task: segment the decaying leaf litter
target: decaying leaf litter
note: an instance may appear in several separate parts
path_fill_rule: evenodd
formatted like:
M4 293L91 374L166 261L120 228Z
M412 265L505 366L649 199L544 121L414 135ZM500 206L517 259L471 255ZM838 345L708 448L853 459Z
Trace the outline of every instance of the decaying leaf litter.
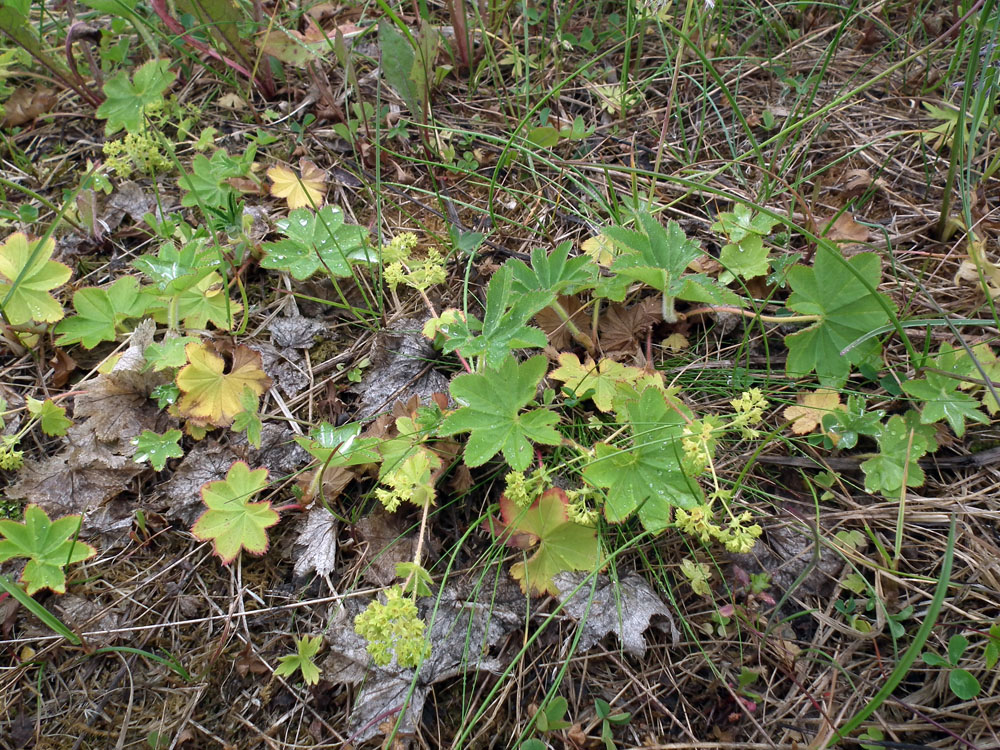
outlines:
M431 477L439 490L423 554L434 575L434 596L419 601L434 650L419 670L374 666L351 621L416 553L420 513L410 505L388 515L372 499L376 473L362 462L318 470L300 439L319 423L363 422L357 441L398 437L397 419L415 419L420 401L448 410L459 363L423 336L429 310L465 309L483 319L489 347L509 332L490 326L486 288L506 261L570 242L573 256L601 246L607 206L639 189L702 248L689 271L715 278L740 272L756 298L766 298L783 281L762 278L759 239L775 227L741 223L740 203L758 204L837 244L862 277L908 314L981 318L995 271L992 179L972 199L978 234L941 241L933 230L956 124L933 83L948 76L947 45L889 73L879 87L848 98L786 139L770 138L784 118L803 118L905 56L894 35L939 35L956 19L934 10L918 20L902 6L843 18L818 6L770 15L701 15L697 43L732 96L725 97L688 47L678 59L699 73L670 78L677 47L668 27L643 35L641 62L626 79L617 40L595 78L568 75L587 60L584 30L611 23L596 6L536 23L530 13L501 25L512 40L531 30L528 48L498 47L489 85L456 67L431 89L414 86L407 65L384 56L406 39L391 31L353 35L377 19L321 3L290 34L311 45L339 30L356 45L348 60L322 51L269 103L217 75L222 62L183 72L169 59L143 73L198 114L187 143L212 126L211 144L251 158L261 178L251 180L229 154L182 152L190 173L111 179L109 196L93 189L54 234L54 257L89 285L110 284L118 342L102 344L97 319L82 315L27 347L7 335L2 393L10 409L51 397L68 406L74 423L64 438L32 431L21 472L5 472L7 502L33 502L54 518L82 513L81 539L99 554L68 569L70 594L37 598L86 644L74 649L11 598L3 603L3 743L10 747L375 745L389 737L403 745L513 747L550 693L567 697L572 728L542 736L554 747L600 746L595 697L633 716L614 736L624 746L821 747L880 690L899 658L893 624L914 629L931 608L952 518L957 524L951 591L927 647L942 653L955 633L983 641L999 616L994 466L909 462L915 440L959 456L993 445L996 429L969 411L962 387L932 371L899 384L907 353L899 338L886 342L882 393L943 394L944 426L924 429L893 414L904 458L882 446L880 470L859 480L864 454L822 488L805 472L766 461L794 454L824 466L818 443L774 441L719 453L714 470L722 477L744 475L743 494L758 507L763 534L748 554L713 553L674 531L628 544L649 521L650 499L609 479L604 485L623 519L637 508L642 522L602 528L605 552L625 547L597 574L547 574L544 537L485 514L504 486L485 453L454 467L461 444ZM595 388L590 415L609 411L614 395L599 379L607 372L661 370L665 385L679 385L691 415L724 412L746 384L764 382L775 400L764 429L851 441L825 421L843 411L864 441L863 414L830 397L827 386L864 352L838 356L865 329L831 336L816 363L789 345L790 373L819 376L798 390L786 379L782 336L826 336L789 327L776 333L669 279L631 268L624 273L677 299L671 326L663 296L647 292L607 304L596 320L572 290L552 289L566 317L545 308L533 320L545 334L548 386L574 399ZM130 261L149 250L143 216L190 212L234 183L246 201L252 241L269 249L243 267L245 296L220 294L222 277L206 276L176 301L191 340L170 345L151 321L119 331L135 298ZM105 159L103 121L82 117L74 93L22 88L6 102L7 178L60 205L88 163ZM995 747L996 672L965 661L987 689L974 700L955 701L947 672L914 666L874 721L886 739L937 746ZM268 470L264 503L312 502L308 512L284 511L262 558L236 555L228 566L188 532L206 512L203 489L226 483L234 466ZM412 295L401 285L373 306L380 278L357 278L353 262L369 258L359 226L389 238L406 230L449 256L446 282ZM551 94L545 157L506 158L505 146L526 111L497 104L496 92L526 86L533 96ZM158 472L136 462L134 438L200 421L208 433ZM790 277L804 314L827 290L806 295L818 257L808 237L794 236L775 248L806 263ZM301 638L322 634L316 686L273 672ZM181 351L181 413L165 411L149 396L169 378L145 359L153 342L161 365ZM10 231L40 236L56 216L17 213L32 200L8 190ZM931 369L947 370L954 338L946 328L924 328L908 341L940 356ZM506 443L509 464L532 466L549 424ZM356 106L388 101L385 125L409 122L403 134L380 141ZM246 387L261 404L260 444L226 428L245 410ZM127 78L100 110L136 127ZM54 266L38 279L60 310L77 302ZM993 364L989 327L965 335L985 368ZM919 471L924 482L900 503L864 493L908 486ZM877 604L865 612L860 574L876 569ZM8 324L47 318L7 299ZM574 38L549 51L541 30L550 22ZM510 575L529 581L541 566L543 595L526 596ZM703 177L761 142L759 159ZM658 453L637 443L634 454L606 446L607 461ZM757 193L774 170L795 189ZM311 119L254 120L265 107ZM692 559L709 596L679 572ZM198 400L199 386L223 383L218 401ZM701 187L646 174L682 177L700 169ZM738 109L754 137L736 145ZM586 138L557 137L578 116ZM243 335L220 331L246 313ZM878 277L873 250L895 270ZM24 560L5 563L3 572L16 579ZM425 102L437 127L419 127ZM96 371L118 344L122 359ZM875 304L865 325L885 324ZM6 419L7 435L19 430L17 412Z

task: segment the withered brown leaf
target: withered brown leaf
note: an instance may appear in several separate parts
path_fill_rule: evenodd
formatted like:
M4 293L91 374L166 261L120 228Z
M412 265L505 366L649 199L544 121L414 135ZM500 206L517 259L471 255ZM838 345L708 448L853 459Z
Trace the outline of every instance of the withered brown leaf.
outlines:
M639 349L652 327L662 320L662 305L659 297L650 297L628 307L622 304L613 304L607 310L602 312L599 327L600 345L605 354L620 353L634 353Z
M54 90L46 87L36 88L18 87L7 100L4 105L5 112L2 122L3 126L12 127L23 125L52 110L58 100Z

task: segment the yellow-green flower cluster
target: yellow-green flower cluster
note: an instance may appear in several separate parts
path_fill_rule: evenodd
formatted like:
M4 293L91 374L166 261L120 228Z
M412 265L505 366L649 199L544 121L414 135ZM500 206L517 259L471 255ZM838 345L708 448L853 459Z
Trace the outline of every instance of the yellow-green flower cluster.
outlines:
M0 469L13 471L19 469L23 466L23 451L17 449L18 439L16 436L3 436L0 439Z
M704 596L709 596L711 592L709 581L711 577L711 570L706 563L695 562L690 559L686 558L681 561L680 571L688 580L694 593Z
M757 539L762 535L762 528L757 524L751 523L752 519L750 512L745 512L731 518L727 527L719 537L728 551L741 554L749 553L753 548Z
M735 414L730 424L731 428L739 430L744 438L751 439L758 437L760 432L753 428L762 422L764 410L769 406L760 389L752 388L742 393L740 399L735 399L730 402Z
M697 477L705 471L714 455L718 432L722 425L721 420L716 417L707 416L703 419L695 421L685 426L681 441L683 452L682 468L688 476Z
M567 513L570 519L575 523L583 526L596 527L599 519L600 514L598 510L589 506L587 501L595 492L587 487L579 490L570 490L566 492L569 502Z
M430 644L424 636L425 624L419 617L414 600L403 593L399 586L386 590L386 602L373 601L364 611L355 617L354 630L367 641L367 649L376 665L384 667L390 665L394 655L399 667L415 667L430 653Z
M434 502L435 494L434 484L431 478L433 457L425 449L421 448L402 461L395 469L382 477L381 482L389 487L376 487L375 496L389 512L394 512L404 500L421 507Z
M529 506L545 491L551 486L551 480L548 472L544 467L536 469L529 475L519 471L509 472L505 477L505 486L504 495L520 507L525 508Z
M156 140L143 133L129 133L123 138L105 143L103 149L106 159L105 166L123 179L130 177L135 169L147 175L154 175L172 167L170 160L163 155Z
M387 243L382 248L381 258L384 265L399 263L404 263L410 259L411 253L418 243L418 238L413 232L404 232L394 237Z
M675 516L675 527L707 544L714 539L722 543L728 551L735 553L746 553L750 551L761 534L763 529L757 524L751 524L752 518L750 512L744 512L737 516L733 516L724 527L716 523L711 507L706 505L701 505L689 510L677 509Z
M445 260L437 249L429 248L421 259L413 257L413 251L418 241L415 234L407 232L396 236L382 248L381 256L385 283L393 290L402 284L422 292L437 284L443 283L446 279Z

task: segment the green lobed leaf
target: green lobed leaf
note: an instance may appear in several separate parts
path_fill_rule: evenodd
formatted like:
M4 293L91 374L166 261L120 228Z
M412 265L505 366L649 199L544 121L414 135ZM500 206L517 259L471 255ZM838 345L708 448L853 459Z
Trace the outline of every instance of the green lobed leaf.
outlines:
M162 102L164 92L176 78L176 74L169 70L170 60L164 59L149 60L137 70L131 82L126 71L121 71L105 83L104 88L106 99L98 108L96 112L97 117L106 120L105 134L110 135L124 128L129 133L139 132L144 126L144 117L149 106Z
M149 291L140 288L138 280L132 276L122 276L107 288L87 287L74 292L73 305L77 314L58 323L54 329L58 337L55 343L61 347L79 343L86 349L91 349L103 342L115 340L120 325L127 319L141 317L158 302Z
M554 575L567 571L593 571L603 563L596 528L571 521L568 514L569 501L565 491L553 487L543 493L525 510L504 495L500 498L501 517L495 530L498 538L510 545L532 553L528 559L514 564L510 573L526 594L558 595L559 591L553 580Z
M352 263L367 262L371 259L367 251L368 231L362 226L345 224L343 212L337 207L325 206L317 213L305 208L293 210L288 217L276 223L287 239L263 244L262 248L266 254L261 263L261 267L288 272L297 280L306 280L321 270L335 277L350 277Z
M880 351L880 343L873 338L841 355L842 350L866 333L887 323L890 318L887 309L894 309L890 299L879 293L873 293L845 265L853 267L871 288L876 288L881 278L881 265L878 256L872 253L860 253L846 260L841 258L839 250L828 243L821 243L812 267L796 266L788 271L788 282L793 291L787 302L788 308L804 315L818 315L822 319L803 330L786 336L784 340L788 350L786 370L789 377L798 378L815 371L822 387L838 388L844 384L852 366L873 359Z
M172 429L163 434L159 434L147 429L132 441L136 449L133 459L137 464L148 461L155 471L163 471L169 458L181 458L184 454L179 444L182 434L179 429Z
M314 659L323 645L323 637L319 635L314 637L306 636L296 640L296 653L279 658L279 664L275 670L275 675L282 676L292 676L297 671L301 672L303 680L307 685L313 685L319 683L320 673L320 668L315 664Z
M68 282L72 271L64 264L50 260L55 249L55 239L29 241L24 233L18 232L8 237L0 247L0 310L10 325L17 326L33 321L46 323L58 321L63 317L62 305L48 292Z
M767 274L769 270L769 250L759 235L753 234L745 237L738 242L729 243L724 245L720 252L719 262L724 266L725 270L719 277L721 283L728 283L736 277L750 279Z
M918 462L920 458L937 448L934 426L920 424L918 413L910 410L904 416L894 415L887 421L878 437L879 454L861 464L865 477L865 489L870 492L880 492L887 497L898 498L905 477L907 487L922 487L925 476Z
M43 402L28 396L26 403L29 413L33 416L38 417L42 431L48 436L62 436L66 434L69 428L74 423L66 417L66 409L55 404L51 399L47 399Z
M549 304L550 295L546 292L538 291L514 294L512 271L506 264L494 273L487 288L484 318L482 322L471 316L456 315L454 319L442 325L440 331L446 338L444 351L457 351L467 358L480 357L488 368L499 368L514 348L543 348L548 342L543 331L525 324L538 312Z
M180 292L176 298L176 313L186 329L204 329L209 321L222 330L231 330L235 324L235 315L242 310L242 304L230 299L228 290L221 276L213 271L203 277L195 284ZM158 321L163 316L157 315Z
M923 378L909 380L901 384L903 391L913 398L923 402L920 406L920 419L923 424L933 424L940 421L946 421L958 437L964 436L966 420L987 424L990 420L979 409L979 403L973 396L959 391L964 381L940 372L927 371ZM935 368L948 372L961 371L968 362L963 351L954 349L946 343L941 346L939 354L932 362Z
M198 338L189 336L176 336L169 338L165 338L160 342L153 342L144 350L144 357L148 366L156 373L167 369L183 367L187 362L187 354L185 348L188 344L201 342Z
M226 181L232 178L242 177L247 173L252 157L248 160L246 155L239 159L230 157L225 149L217 149L210 159L200 154L196 155L192 161L190 173L184 173L178 180L179 187L185 191L180 204L185 207L197 207L201 205L205 207L218 208L226 207L231 197L235 195L235 190Z
M562 436L553 427L559 420L558 414L542 408L526 412L521 410L533 402L537 386L547 370L547 359L540 355L519 363L509 354L498 369L485 369L482 373L459 375L451 384L451 394L462 406L444 420L438 432L442 437L464 432L470 433L464 454L466 464L472 467L481 466L500 451L513 470L523 471L529 467L532 457L532 442L558 446Z
M21 578L26 585L26 591L30 596L45 587L57 593L66 593L66 579L63 569L66 565L85 560L95 555L96 551L92 546L73 540L79 530L81 521L80 515L67 516L51 522L46 512L37 505L31 504L25 508L23 523L0 519L0 562L16 557L29 558Z
M531 267L520 260L513 259L506 264L511 269L512 283L512 291L516 294L541 292L548 296L547 304L554 302L558 295L571 294L592 286L596 278L596 268L590 258L585 255L569 258L572 243L564 242L559 245L549 254L542 248L536 248L531 253Z
M836 447L841 450L850 450L856 446L859 436L864 435L874 437L880 434L883 428L881 421L885 416L885 410L869 410L865 398L858 395L849 395L845 410L834 410L823 415L822 422L824 432L836 438Z
M625 449L597 442L594 459L583 469L583 476L591 484L606 490L604 513L609 522L617 523L625 520L637 511L644 527L658 533L669 525L672 506L689 509L703 502L703 494L699 485L684 473L682 466L684 453L680 443L687 420L692 416L687 407L654 387L646 387L639 396L625 403L619 418L628 426L632 444Z
M718 221L711 226L712 231L725 234L732 243L738 244L748 237L756 237L761 238L770 234L779 221L763 213L756 213L748 206L744 204L737 204L732 212L722 212L718 214Z
M350 466L379 463L381 456L374 448L381 444L378 438L359 438L362 426L360 423L351 423L337 427L327 422L322 422L311 430L308 437L294 437L295 442L321 463L329 467Z

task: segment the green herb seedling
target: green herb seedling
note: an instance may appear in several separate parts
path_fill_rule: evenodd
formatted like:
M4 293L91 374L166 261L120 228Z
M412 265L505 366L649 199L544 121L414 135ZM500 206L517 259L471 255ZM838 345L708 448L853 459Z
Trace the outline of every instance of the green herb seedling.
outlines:
M565 720L568 704L567 700L561 696L554 696L542 707L538 711L535 716L535 726L538 731L545 732L557 731L571 726L571 722Z
M295 639L296 645L296 653L284 656L279 658L279 664L275 670L275 675L282 676L292 676L297 671L301 672L303 680L307 685L318 684L321 670L314 662L314 658L322 646L323 637L319 635L314 637L307 636Z
M980 692L981 686L978 680L968 671L958 666L969 645L968 639L959 633L949 639L947 650L947 660L935 652L927 651L921 654L922 661L929 666L942 668L949 670L949 687L956 697L962 700L970 700L976 697Z
M613 726L621 726L627 724L631 718L631 713L612 713L612 709L609 703L599 698L595 698L595 710L597 714L597 718L601 721L601 739L604 743L606 750L614 750L616 746L613 740L612 733Z

